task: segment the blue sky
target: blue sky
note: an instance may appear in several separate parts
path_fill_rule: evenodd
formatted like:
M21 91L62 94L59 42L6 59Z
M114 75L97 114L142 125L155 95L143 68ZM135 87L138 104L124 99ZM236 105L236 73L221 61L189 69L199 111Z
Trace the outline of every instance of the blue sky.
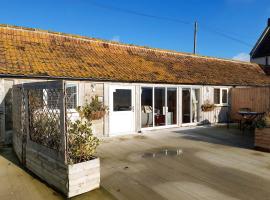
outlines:
M270 17L270 7L269 0L203 0L132 0L129 1L125 0L70 0L22 1L2 0L0 11L0 23L16 25L76 34L110 40L116 40L124 43L128 43L159 48L170 49L185 52L192 52L193 44L193 23L196 19L199 23L198 38L198 54L212 56L227 58L232 58L240 54L240 58L244 58L250 51L253 45L265 27L267 18ZM98 2L102 4L114 7L131 10L142 13L163 17L175 18L183 21L190 22L190 24L175 23L175 22L144 17L99 7L93 5L93 2ZM252 45L249 46L220 36L208 31L209 29L224 33Z

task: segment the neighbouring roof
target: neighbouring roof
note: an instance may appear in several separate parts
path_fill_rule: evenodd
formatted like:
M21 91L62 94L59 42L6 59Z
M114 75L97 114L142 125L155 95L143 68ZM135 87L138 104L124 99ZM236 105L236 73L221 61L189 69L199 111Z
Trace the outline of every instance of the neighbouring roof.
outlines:
M256 58L261 57L270 56L270 17L268 20L267 26L263 32L258 40L250 53L250 55L252 58Z
M10 76L46 78L85 79L99 81L139 82L160 83L187 84L235 85L270 85L270 77L266 76L260 66L256 64L235 61L175 52L121 44L84 37L25 28L12 26L0 25L0 76Z

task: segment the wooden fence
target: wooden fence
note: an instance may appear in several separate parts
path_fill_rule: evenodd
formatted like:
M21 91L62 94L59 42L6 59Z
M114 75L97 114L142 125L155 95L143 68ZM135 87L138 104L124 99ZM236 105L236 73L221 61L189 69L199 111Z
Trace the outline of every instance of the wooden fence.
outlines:
M259 112L263 112L270 111L270 87L259 87L255 88L235 88L231 89L231 118L232 120L239 119L239 115L236 113L238 112L240 108L249 108L253 111Z

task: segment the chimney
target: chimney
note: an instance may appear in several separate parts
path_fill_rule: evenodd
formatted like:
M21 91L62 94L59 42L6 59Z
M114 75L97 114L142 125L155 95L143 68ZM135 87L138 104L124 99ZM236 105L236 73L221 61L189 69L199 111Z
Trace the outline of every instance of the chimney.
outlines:
M268 18L268 23L267 24L269 28L270 26L270 18Z

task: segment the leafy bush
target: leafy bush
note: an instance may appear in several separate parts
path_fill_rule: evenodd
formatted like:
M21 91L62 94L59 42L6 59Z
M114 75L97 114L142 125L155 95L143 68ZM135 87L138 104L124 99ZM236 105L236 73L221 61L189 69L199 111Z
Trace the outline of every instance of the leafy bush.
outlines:
M91 123L87 121L78 120L74 122L69 122L69 126L68 133L69 133L68 138L68 161L70 164L82 162L87 161L93 159L94 156L93 156L96 151L96 149L100 142L99 139L92 134Z
M261 129L265 128L270 127L270 113L269 111L265 113L263 117L258 120L257 121L255 125L256 125L256 128Z

